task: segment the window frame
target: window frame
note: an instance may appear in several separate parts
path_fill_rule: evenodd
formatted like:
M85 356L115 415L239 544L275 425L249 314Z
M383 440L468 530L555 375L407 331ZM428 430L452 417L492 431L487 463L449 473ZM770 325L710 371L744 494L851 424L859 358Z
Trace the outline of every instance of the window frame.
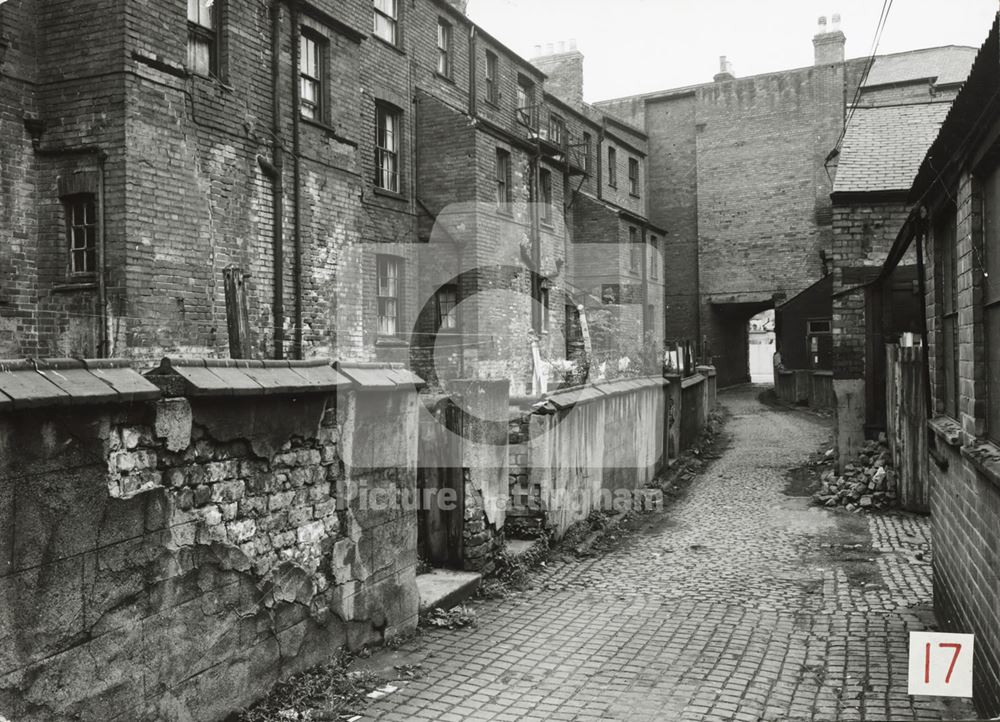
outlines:
M99 210L96 193L82 192L61 197L64 210L66 251L67 255L67 276L74 279L91 278L97 275L97 255L99 224ZM90 265L92 267L77 271L75 260L78 253L83 253L84 266ZM75 211L82 204L84 222L77 224ZM81 231L84 239L84 246L76 247L77 231ZM91 222L87 223L87 212L90 208Z
M539 289L539 301L541 308L540 320L541 324L540 329L542 333L549 333L551 322L551 297L550 288L546 285L542 285Z
M638 159L634 157L629 157L628 171L629 175L629 189L630 195L637 198L641 197L640 192L640 164Z
M820 339L824 338L829 339L829 345L827 350L828 360L832 368L833 356L833 332L832 317L815 317L806 320L806 336L807 352L809 356L809 369L814 370L829 370L823 366L820 357L824 351L820 348ZM814 324L825 324L825 330L814 328ZM813 348L813 338L817 340L815 352Z
M556 113L549 113L548 128L549 142L562 147L567 131L566 119Z
M375 292L376 306L376 335L380 338L399 338L403 308L402 298L403 274L403 261L401 257L389 254L376 254ZM392 280L394 293L383 293L383 277L387 282ZM391 330L383 330L383 319L385 319L387 328L390 321L392 325ZM393 312L392 316L385 312L391 305ZM393 274L387 273L391 267Z
M660 257L659 250L659 238L651 234L649 243L650 251L649 276L651 280L659 280L659 261Z
M543 168L539 170L539 194L538 201L541 205L541 211L540 222L545 225L551 227L554 225L552 175L551 170Z
M593 137L591 133L585 130L583 133L584 157L584 162L583 167L585 172L588 176L591 174L592 166L592 155Z
M486 63L485 72L485 100L494 105L499 104L499 56L488 48L485 52Z
M203 0L188 0L188 10L187 17L188 33L187 46L188 50L187 69L190 73L204 77L216 78L220 77L221 14L220 9L222 0L214 0L208 11L212 26L207 26L202 23ZM208 49L208 66L205 72L199 70L193 60L192 49L198 41L206 44ZM191 12L193 7L198 9L198 19L192 19Z
M390 193L401 195L402 181L402 158L401 145L402 111L390 103L379 101L375 105L375 137L374 141L375 155L375 174L374 185L380 190ZM394 187L389 187L385 183L385 173L390 173L394 181ZM387 133L391 138L393 147L389 148L383 142ZM392 161L392 169L387 171L383 161L389 157ZM388 128L387 119L392 119L392 129Z
M617 149L613 146L609 145L607 149L608 171L608 186L617 189L618 185L617 170Z
M382 41L394 47L398 47L400 38L399 27L399 4L398 0L373 0L373 18L372 35ZM383 19L385 26L389 29L391 37L387 37L379 32L379 18ZM379 8L379 2L388 3L391 7L391 14Z
M497 147L496 152L495 179L495 198L498 210L506 213L510 213L512 201L512 164L510 151Z
M641 270L640 246L638 238L638 228L634 226L628 226L629 246L629 271L635 274L639 274Z
M301 27L300 32L299 65L299 113L302 118L319 123L326 123L326 100L328 53L328 39L321 34L307 27ZM307 115L304 111L304 104L303 83L311 83L315 88L314 116ZM307 74L303 67L303 63L307 46L311 43L315 49L316 76L312 76Z
M957 212L951 204L940 211L940 216L936 218L933 227L937 282L936 286L941 292L936 308L940 332L940 350L937 355L939 369L943 383L938 397L944 413L957 421L960 417L960 390L958 335L958 265L957 242Z
M452 24L442 17L438 17L437 28L437 50L438 54L436 71L438 75L449 80L453 80L453 29Z
M516 100L516 112L519 120L524 124L531 128L535 126L536 113L535 100L536 87L533 81L523 75L519 75L517 83Z
M982 219L982 234L979 259L988 278L981 276L982 288L982 324L984 347L986 403L985 436L992 443L1000 445L1000 336L1000 284L991 283L992 278L1000 278L1000 166L996 166L978 179L979 191L979 207ZM975 255L977 239L973 237L973 250ZM997 200L995 204L990 203L991 198ZM991 206L995 206L993 213Z
M457 307L461 301L459 293L459 288L457 284L444 284L439 288L435 294L435 298L437 319L437 327L438 331L452 332L458 331L460 327L457 311ZM447 311L443 311L442 294L451 294L453 298ZM444 322L450 318L450 325Z

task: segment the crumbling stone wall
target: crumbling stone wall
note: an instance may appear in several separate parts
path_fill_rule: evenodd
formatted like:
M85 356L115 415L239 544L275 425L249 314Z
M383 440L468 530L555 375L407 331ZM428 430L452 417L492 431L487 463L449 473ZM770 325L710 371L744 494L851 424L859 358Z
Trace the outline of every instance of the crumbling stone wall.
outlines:
M277 680L324 660L343 645L356 648L411 629L416 622L415 513L396 505L372 512L353 492L358 486L382 491L392 498L415 481L415 464L375 469L345 463L341 436L357 436L359 425L353 392L339 410L332 395L200 399L173 398L147 404L17 412L0 419L0 688L0 713L19 720L99 719L162 720L216 720L259 697ZM400 415L369 439L369 449L397 449L413 442L408 416ZM389 394L401 405L411 393Z

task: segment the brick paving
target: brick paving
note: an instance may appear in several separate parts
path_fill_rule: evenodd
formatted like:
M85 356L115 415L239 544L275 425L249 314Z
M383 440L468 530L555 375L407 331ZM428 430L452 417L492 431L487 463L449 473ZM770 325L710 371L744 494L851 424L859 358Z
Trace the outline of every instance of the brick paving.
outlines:
M803 413L766 408L755 399L759 388L745 387L720 396L733 415L727 428L733 443L656 527L602 557L548 567L537 576L535 589L512 599L477 603L478 628L453 631L429 631L408 652L423 664L424 678L399 684L400 690L370 707L366 720L735 720L741 722L804 720L955 720L975 717L965 702L906 696L907 632L933 627L928 519L904 514L864 516L809 506L806 498L787 495L787 471L803 463L829 435L829 421Z

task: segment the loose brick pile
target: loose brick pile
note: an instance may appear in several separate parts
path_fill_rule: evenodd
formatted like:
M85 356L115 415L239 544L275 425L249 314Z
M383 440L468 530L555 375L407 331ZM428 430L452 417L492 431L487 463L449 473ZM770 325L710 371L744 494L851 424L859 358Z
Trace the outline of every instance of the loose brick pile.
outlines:
M812 497L816 502L828 507L843 506L847 511L879 510L896 506L897 496L897 473L892 467L891 455L883 434L878 441L867 441L855 463L846 464L843 475L837 476L833 469L823 473L821 490Z

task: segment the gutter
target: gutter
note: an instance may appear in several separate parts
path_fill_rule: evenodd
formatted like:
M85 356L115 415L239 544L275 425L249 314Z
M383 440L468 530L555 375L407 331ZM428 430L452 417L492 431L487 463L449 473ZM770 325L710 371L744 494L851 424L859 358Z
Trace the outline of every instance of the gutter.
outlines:
M284 153L281 124L282 108L280 89L280 44L281 0L273 0L271 8L271 36L272 129L274 146L272 164L259 157L258 161L262 169L272 182L273 190L272 228L273 266L274 283L272 307L274 346L274 359L283 360L285 343L284 332L284 232L284 183L283 179Z
M300 27L299 4L296 2L291 4L291 47L292 51L291 76L293 96L292 118L293 128L293 279L294 287L294 335L292 353L293 358L301 359L303 354L302 321L303 312L302 305L302 249L301 226L301 169L300 146L300 121L301 89L299 84L298 69L300 65L300 45L299 41Z

